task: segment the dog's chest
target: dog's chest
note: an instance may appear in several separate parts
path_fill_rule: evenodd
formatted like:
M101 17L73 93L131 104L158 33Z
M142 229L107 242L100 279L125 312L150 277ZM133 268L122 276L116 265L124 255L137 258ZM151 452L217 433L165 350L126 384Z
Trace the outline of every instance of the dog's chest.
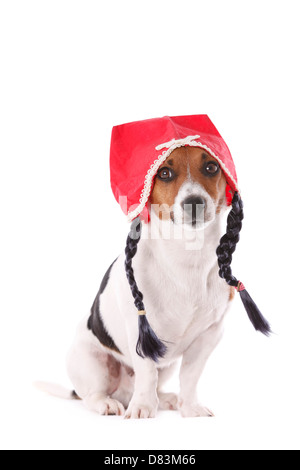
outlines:
M174 263L167 266L158 263L154 260L148 259L148 268L141 279L145 300L149 317L154 329L161 338L170 344L169 350L178 355L193 341L213 324L220 321L228 307L229 299L229 287L219 276L216 262L204 259L202 266L177 265Z

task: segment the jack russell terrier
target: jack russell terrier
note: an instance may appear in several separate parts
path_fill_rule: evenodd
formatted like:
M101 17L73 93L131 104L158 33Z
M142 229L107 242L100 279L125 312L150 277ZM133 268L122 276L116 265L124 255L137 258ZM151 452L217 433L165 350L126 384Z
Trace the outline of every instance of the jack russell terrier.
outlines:
M90 312L80 325L67 361L68 374L76 391L65 393L65 397L82 399L87 408L103 415L124 415L126 419L155 418L158 409L179 410L183 417L213 417L212 412L198 400L197 385L209 357L222 338L224 321L237 289L253 326L267 336L272 330L245 289L244 285L232 275L231 266L232 256L238 242L244 214L233 161L228 148L215 127L206 115L155 119L118 126L113 129L111 153L111 171L113 192L132 224L125 251L108 269ZM162 392L164 384L170 377L180 359L180 395ZM231 209L228 218L226 234L222 237L222 221L229 205Z

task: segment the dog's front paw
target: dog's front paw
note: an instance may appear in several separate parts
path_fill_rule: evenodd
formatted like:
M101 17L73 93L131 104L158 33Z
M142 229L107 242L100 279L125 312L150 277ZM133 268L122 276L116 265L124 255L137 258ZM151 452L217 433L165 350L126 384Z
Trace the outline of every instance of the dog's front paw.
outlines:
M213 412L206 407L202 405L197 403L193 404L189 404L183 403L180 407L181 414L184 418L193 417L214 417L214 416Z
M179 400L177 395L173 393L164 393L160 392L158 393L159 399L159 406L160 410L178 410L179 407L179 403L178 405Z
M158 405L159 404L132 402L129 406L127 412L126 410L125 419L144 419L155 418L157 413Z

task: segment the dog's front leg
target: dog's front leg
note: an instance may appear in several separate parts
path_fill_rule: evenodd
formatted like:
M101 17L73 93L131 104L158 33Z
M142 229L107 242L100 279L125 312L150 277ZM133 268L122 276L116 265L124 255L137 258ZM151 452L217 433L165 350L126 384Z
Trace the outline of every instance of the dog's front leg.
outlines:
M155 363L149 359L143 359L136 355L134 361L135 383L135 387L133 396L125 415L125 419L136 419L155 418L158 408L158 397L157 393L158 377L158 371Z
M180 397L179 402L181 413L183 417L208 417L213 416L213 413L207 408L198 402L197 389L198 382L204 370L207 360L221 339L223 332L223 319L218 323L213 325L204 333L192 343L188 350L184 353L182 363L180 374Z

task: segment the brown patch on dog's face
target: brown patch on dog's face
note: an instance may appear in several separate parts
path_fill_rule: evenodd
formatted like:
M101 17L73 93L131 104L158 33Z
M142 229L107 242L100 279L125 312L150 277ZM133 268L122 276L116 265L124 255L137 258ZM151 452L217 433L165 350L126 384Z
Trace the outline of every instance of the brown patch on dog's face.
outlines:
M209 195L214 203L217 213L221 211L222 207L226 204L226 178L217 160L212 157L204 150L200 148L188 147L182 147L173 151L167 160L161 166L155 179L154 185L150 199L150 203L161 207L154 209L161 220L169 220L172 215L171 209L174 205L175 201L182 186L189 181L192 183L198 183Z

